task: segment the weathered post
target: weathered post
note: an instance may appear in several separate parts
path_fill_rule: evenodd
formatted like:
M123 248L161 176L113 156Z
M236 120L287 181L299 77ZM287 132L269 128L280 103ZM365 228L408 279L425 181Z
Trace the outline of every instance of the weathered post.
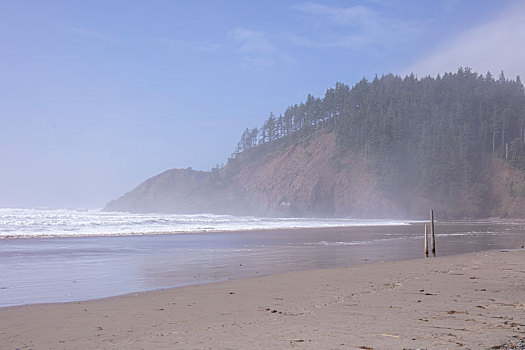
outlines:
M431 210L431 230L432 248L432 256L435 256L436 254L436 245L435 238L434 221L434 217L433 210Z
M428 257L429 253L428 236L428 224L425 224L425 243L424 249L425 257Z

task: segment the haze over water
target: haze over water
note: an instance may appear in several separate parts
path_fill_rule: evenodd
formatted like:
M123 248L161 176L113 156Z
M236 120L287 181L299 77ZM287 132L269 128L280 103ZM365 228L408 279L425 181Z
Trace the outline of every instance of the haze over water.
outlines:
M406 225L410 222L406 220L378 220L319 218L271 218L248 216L241 216L206 214L183 215L179 214L138 214L107 212L102 212L98 210L83 211L71 210L24 209L0 208L0 238L74 237L97 236L115 236L197 232L241 231L249 230L264 229L301 228L353 226L398 225Z
M18 222L19 227L23 227L28 238L27 217L32 217L41 234L60 236L54 238L0 239L0 307L34 303L70 301L105 297L155 289L300 270L339 267L374 262L423 257L423 222L410 224L406 221L361 221L342 219L272 219L203 215L189 216L76 213L69 211L47 211L47 216L55 216L55 221L48 219L48 229L44 231L44 221L36 219L36 212L43 215L43 211L21 212L27 218ZM522 221L508 222L473 222L437 223L437 251L439 256L492 249L515 249L525 244L525 229ZM171 232L176 231L176 217L187 233L155 235L159 222L168 225ZM5 227L10 227L9 236L17 236L17 231L4 223L16 221L2 210L2 236L7 236ZM192 228L201 227L200 233L192 233L182 218L190 218L197 222ZM146 235L130 235L122 230L122 222L134 226L135 231ZM97 233L109 231L107 227L120 227L112 233L126 236L92 236ZM235 230L237 232L203 232L212 228L216 231ZM111 219L108 224L99 219L105 215ZM156 231L143 232L152 224ZM75 217L76 224L72 225L73 220L65 220L67 216ZM303 227L297 230L283 229L291 227ZM242 228L251 227L249 231L238 231ZM256 230L265 227L275 230ZM96 227L105 227L97 232Z

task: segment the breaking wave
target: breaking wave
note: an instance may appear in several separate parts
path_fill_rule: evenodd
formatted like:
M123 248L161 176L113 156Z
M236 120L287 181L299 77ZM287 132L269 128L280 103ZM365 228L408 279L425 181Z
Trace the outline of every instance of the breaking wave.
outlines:
M411 221L397 220L366 220L322 218L267 218L261 217L203 214L186 215L170 214L138 214L107 212L96 210L83 211L69 210L23 209L0 208L0 238L72 237L95 236L144 235L162 234L235 231L274 229L312 228L331 227L408 225Z

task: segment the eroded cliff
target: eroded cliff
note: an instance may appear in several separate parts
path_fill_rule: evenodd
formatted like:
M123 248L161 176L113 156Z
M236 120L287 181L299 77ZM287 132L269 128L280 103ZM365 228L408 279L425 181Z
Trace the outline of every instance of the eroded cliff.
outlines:
M288 216L323 216L385 218L400 217L426 217L430 208L434 208L442 218L487 217L493 216L520 217L525 210L525 178L523 172L513 168L501 160L486 161L484 174L486 188L483 201L463 190L458 191L455 201L446 201L412 192L410 187L394 189L387 188L383 173L380 178L376 171L376 160L338 150L333 133L323 133L317 137L275 151L246 154L218 170L207 172L184 169L171 169L151 178L120 198L107 204L105 211L182 213L186 214L206 212L220 214Z

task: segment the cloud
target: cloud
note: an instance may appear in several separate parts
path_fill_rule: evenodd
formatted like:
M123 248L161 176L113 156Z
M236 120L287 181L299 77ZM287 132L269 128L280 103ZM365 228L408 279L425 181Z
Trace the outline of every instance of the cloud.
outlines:
M345 8L343 7L330 6L313 3L304 3L295 7L301 12L328 17L340 24L362 24L369 19L373 19L375 15L372 11L365 7L359 5Z
M460 67L469 67L479 73L484 74L488 71L497 76L503 70L506 76L514 78L516 75L525 76L525 48L523 38L525 38L525 3L519 2L504 10L497 18L490 22L470 29L458 35L443 42L431 52L408 67L403 73L407 74L412 72L420 76L433 75L440 73L455 71Z
M228 35L234 44L236 50L240 56L241 62L240 66L244 70L264 70L282 62L290 63L295 61L290 56L277 48L270 40L266 32L258 31L239 27L229 31Z
M333 6L309 2L294 6L296 13L305 21L312 23L314 30L309 31L307 35L294 35L290 37L294 44L318 48L327 47L337 47L355 49L363 49L372 45L393 46L401 42L408 42L417 34L420 24L413 20L401 20L390 18L368 7L360 5L346 7L338 6Z
M271 44L267 37L266 33L260 31L256 31L243 28L236 28L229 32L230 36L237 45L238 43L238 51L242 53L269 53L277 51L275 47Z
M205 41L187 41L166 37L155 37L149 39L152 41L158 43L171 48L178 48L204 52L213 52L218 50L222 48L222 45L217 43Z
M74 26L69 28L69 30L72 34L86 38L115 43L120 41L120 39L116 36L91 29L83 27Z

